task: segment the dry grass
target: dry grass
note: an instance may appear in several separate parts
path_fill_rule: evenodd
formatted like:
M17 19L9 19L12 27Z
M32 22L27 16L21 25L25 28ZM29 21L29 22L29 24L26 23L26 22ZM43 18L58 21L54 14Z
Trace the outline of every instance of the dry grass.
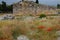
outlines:
M31 21L17 20L16 18L15 20L2 20L2 21L0 21L0 40L13 40L16 39L19 35L25 35L28 36L30 38L30 40L34 39L33 40L56 40L56 35L55 35L56 30L60 30L60 20L58 19L56 20L56 18L53 18L51 19L51 18L46 19L45 21L44 19L40 19L38 18ZM40 29L38 29L39 26L44 26L45 28L43 30L42 29L41 30ZM51 31L49 32L46 31L46 29L51 28L54 29ZM55 30L53 31L53 30ZM47 38L48 37L48 38Z

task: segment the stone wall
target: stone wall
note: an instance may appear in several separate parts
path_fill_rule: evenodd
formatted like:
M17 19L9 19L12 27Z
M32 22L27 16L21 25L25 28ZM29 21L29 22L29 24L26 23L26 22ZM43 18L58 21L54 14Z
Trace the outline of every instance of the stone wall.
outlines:
M36 2L30 1L23 1L25 2L20 1L20 2L14 4L13 7L13 13L18 13L31 14L39 14L43 13L48 14L52 14L56 13L56 9L57 8L53 7L47 5L39 4L34 3Z

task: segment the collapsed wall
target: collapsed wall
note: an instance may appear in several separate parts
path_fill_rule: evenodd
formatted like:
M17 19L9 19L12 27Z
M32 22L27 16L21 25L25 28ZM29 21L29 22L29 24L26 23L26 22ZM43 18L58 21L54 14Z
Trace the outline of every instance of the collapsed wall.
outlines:
M13 4L13 13L17 13L30 14L38 14L38 15L42 13L47 14L55 14L56 12L56 7L52 7L47 5L39 4L34 3L36 2L30 1L23 1L25 2L20 1L20 2Z

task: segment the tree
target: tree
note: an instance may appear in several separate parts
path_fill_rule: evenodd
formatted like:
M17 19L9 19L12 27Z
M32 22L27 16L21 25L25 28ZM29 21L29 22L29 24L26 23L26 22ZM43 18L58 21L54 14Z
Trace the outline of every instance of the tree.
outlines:
M7 10L6 2L2 1L2 11L4 12L8 11Z
M36 0L36 3L39 4L39 2L40 1Z
M60 4L57 4L57 8L60 8Z
M6 2L2 1L2 4L0 4L0 11L4 12L2 13L9 12L13 12L13 5L7 5Z
M9 12L13 12L13 5L9 5L8 7L7 5L7 11Z
M21 0L23 1L25 0Z
M2 5L0 3L0 11L2 11Z

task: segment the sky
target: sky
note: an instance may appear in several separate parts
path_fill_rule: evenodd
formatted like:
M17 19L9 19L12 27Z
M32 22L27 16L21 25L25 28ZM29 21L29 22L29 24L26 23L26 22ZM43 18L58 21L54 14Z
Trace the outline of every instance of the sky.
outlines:
M58 4L60 4L60 0L39 0L39 3L48 5L55 6ZM4 1L8 3L6 4L11 4L15 3L19 1L20 1L22 0L0 0L0 2L1 4L1 1ZM32 0L34 1L36 0Z

